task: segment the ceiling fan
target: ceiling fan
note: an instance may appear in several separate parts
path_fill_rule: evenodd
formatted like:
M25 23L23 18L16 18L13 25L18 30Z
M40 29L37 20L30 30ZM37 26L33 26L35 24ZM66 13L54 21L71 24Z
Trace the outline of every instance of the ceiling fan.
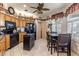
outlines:
M44 7L44 3L38 3L38 6L36 7L32 7L30 8L36 9L33 13L37 12L38 14L42 14L44 10L45 11L49 11L51 9L45 8Z

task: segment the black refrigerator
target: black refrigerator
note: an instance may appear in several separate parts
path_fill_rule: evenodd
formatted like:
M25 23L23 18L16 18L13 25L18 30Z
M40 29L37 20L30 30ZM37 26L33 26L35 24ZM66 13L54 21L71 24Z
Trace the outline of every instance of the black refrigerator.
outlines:
M24 35L23 45L23 49L26 50L31 50L31 49L34 45L34 43L36 39L36 27L34 23L30 23L26 24L25 30L26 34L27 35Z
M34 34L35 38L36 41L36 25L33 23L27 23L26 27L25 28L25 32L28 34Z
M30 33L35 33L36 31L36 27L34 23L27 23L27 24L25 28L25 32Z

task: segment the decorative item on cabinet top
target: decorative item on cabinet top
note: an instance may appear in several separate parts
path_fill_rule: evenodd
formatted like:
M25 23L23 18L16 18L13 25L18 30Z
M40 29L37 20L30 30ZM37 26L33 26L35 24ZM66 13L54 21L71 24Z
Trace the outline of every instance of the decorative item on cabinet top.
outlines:
M0 7L3 7L3 3L0 3Z
M23 16L19 15L18 18L23 19L28 19L33 20L35 19L31 16Z
M3 3L0 3L0 11L4 10L3 9Z
M9 14L14 15L15 13L15 11L13 7L8 7L8 10Z

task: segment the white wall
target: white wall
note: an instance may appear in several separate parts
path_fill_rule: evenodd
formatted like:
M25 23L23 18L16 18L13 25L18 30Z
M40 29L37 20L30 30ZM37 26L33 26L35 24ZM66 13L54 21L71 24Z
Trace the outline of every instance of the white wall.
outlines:
M41 22L40 21L36 19L35 21L36 27L36 39L41 39Z

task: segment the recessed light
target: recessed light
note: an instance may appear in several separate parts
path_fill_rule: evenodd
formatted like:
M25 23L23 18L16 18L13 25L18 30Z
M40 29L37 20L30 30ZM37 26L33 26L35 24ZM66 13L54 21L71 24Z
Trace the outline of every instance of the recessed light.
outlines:
M26 5L23 6L26 7Z

